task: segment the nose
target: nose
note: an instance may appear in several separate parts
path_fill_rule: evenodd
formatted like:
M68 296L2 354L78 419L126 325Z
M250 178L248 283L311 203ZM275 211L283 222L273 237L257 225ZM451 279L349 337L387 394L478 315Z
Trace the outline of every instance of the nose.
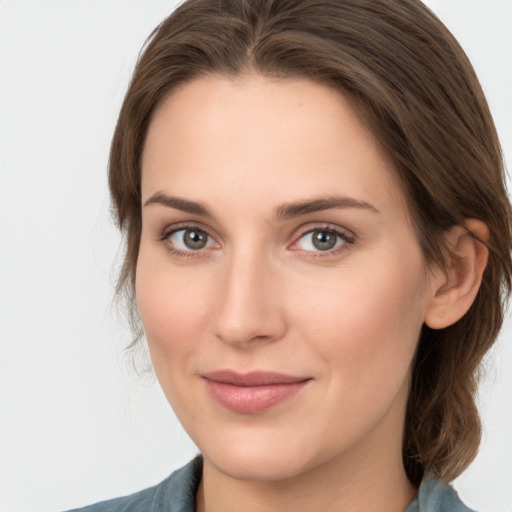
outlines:
M237 348L246 348L279 340L284 336L286 329L286 323L284 313L284 306L278 280L272 271L270 263L263 257L255 255L240 254L232 256L229 262L225 262L225 267L219 274L218 296L211 320L211 329L214 335L223 342Z

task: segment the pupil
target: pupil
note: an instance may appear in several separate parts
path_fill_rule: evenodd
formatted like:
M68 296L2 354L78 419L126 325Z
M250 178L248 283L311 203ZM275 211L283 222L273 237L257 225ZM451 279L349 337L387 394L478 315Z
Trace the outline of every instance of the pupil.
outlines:
M324 251L329 250L335 247L336 243L336 235L332 233L325 231L315 231L313 234L313 239L312 239L314 247L319 250Z
M201 231L197 230L186 230L184 236L184 242L187 247L191 249L201 249L206 245L207 241L207 234Z

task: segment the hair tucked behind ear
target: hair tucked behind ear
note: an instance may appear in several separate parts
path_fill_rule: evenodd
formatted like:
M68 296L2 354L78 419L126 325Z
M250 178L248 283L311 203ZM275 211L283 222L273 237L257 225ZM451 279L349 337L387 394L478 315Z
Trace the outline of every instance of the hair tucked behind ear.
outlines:
M489 227L489 260L478 295L469 312L457 323L443 330L423 329L416 357L404 431L404 463L411 482L418 484L425 470L449 481L459 475L476 455L480 437L480 423L474 399L481 359L494 342L502 323L505 297L510 293L512 269L511 254L512 239L511 208L505 190L503 166L497 134L482 89L464 52L441 22L418 0L188 0L155 30L141 56L123 104L112 143L109 182L119 225L126 233L127 247L118 287L127 289L136 323L137 318L133 291L141 229L140 164L147 129L154 109L169 91L192 78L211 73L235 75L249 71L272 77L302 77L327 85L350 97L365 122L389 154L407 197L417 236L427 262L444 265L443 233L453 226L462 225L467 218L479 219Z

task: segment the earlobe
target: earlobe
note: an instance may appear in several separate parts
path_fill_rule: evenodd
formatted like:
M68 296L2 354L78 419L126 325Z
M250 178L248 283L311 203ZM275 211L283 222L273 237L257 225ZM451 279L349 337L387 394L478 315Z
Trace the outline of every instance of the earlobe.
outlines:
M446 235L450 252L447 256L446 267L444 271L439 271L433 282L433 292L425 314L425 324L433 329L441 329L456 323L469 309L474 301L480 287L482 276L488 262L488 249L484 244L489 238L489 231L487 226L481 221L474 219L467 219L464 226L455 226Z

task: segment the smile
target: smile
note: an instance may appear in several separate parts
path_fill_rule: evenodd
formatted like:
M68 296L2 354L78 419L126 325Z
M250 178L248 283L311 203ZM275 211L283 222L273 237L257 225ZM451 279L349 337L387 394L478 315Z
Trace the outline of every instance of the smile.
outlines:
M274 373L264 372L254 372L243 374L231 371L218 371L201 375L207 386L208 391L215 401L228 410L239 413L250 414L263 412L296 395L312 378L297 377Z

